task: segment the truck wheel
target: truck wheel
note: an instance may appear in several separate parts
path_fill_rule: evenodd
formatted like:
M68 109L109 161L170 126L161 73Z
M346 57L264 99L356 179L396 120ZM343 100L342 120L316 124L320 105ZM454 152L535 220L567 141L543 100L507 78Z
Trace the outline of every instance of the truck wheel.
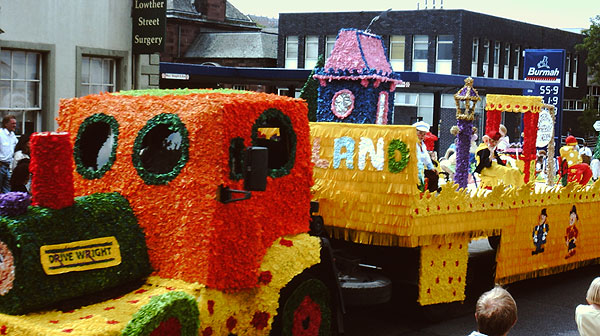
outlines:
M145 305L137 312L133 316L121 334L123 336L198 336L199 323L199 311L195 298L186 293L178 291L173 291L152 298L149 303Z
M293 336L300 335L327 336L335 334L334 329L334 322L332 321L333 309L330 292L327 286L320 280L315 278L307 277L303 274L293 279L281 292L277 313L272 326L271 335Z
M380 304L390 301L392 294L392 283L390 279L378 274L359 273L352 275L343 275L339 276L340 284L342 291L342 295L344 299L344 303L348 306L362 306Z

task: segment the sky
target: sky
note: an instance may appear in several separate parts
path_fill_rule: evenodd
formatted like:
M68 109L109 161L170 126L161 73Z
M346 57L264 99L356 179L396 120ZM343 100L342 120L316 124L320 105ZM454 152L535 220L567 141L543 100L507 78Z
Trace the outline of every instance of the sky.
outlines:
M549 27L554 28L590 28L590 18L600 15L600 0L594 0L467 0L435 0L435 8L439 9L443 2L443 9L464 9L472 11ZM367 0L363 1L351 0L229 0L241 13L278 18L279 13L366 11L383 11L390 8L394 10L416 10L418 3L420 9L425 9L426 0ZM427 0L427 8L433 8L433 0Z

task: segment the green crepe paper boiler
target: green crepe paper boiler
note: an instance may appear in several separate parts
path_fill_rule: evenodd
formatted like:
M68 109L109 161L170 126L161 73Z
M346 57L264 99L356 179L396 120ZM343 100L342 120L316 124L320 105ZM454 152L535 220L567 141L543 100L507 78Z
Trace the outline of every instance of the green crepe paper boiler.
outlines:
M7 314L22 314L45 308L52 308L52 305L61 301L80 297L147 277L151 271L144 235L127 200L118 193L98 193L75 199L74 205L60 209L30 206L24 214L12 216L0 216L0 312Z

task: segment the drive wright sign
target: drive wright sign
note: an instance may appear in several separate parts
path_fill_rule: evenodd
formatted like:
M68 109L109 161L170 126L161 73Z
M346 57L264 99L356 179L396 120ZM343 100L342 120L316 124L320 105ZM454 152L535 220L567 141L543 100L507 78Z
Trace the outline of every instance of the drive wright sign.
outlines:
M132 33L132 45L133 53L138 54L147 54L164 51L165 38L166 32L166 0L133 0L132 21L133 26Z

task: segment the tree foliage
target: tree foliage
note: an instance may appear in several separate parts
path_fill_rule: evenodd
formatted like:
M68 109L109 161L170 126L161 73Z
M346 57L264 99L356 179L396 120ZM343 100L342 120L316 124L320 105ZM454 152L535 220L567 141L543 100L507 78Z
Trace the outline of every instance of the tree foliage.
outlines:
M596 102L596 98L593 96L587 96L582 99L585 108L582 113L578 118L578 123L579 121L581 131L583 131L585 137L591 136L597 134L593 127L594 121L600 120L600 116Z
M583 30L584 39L582 44L577 44L576 49L580 52L587 52L586 62L585 62L589 69L589 74L592 78L592 81L600 85L600 15L596 15L595 17L590 19L591 25L588 29Z
M318 93L319 81L313 78L316 70L323 67L325 62L323 54L320 54L317 63L315 67L311 72L301 91L300 96L303 99L307 101L308 109L308 117L309 121L316 121L316 117Z

